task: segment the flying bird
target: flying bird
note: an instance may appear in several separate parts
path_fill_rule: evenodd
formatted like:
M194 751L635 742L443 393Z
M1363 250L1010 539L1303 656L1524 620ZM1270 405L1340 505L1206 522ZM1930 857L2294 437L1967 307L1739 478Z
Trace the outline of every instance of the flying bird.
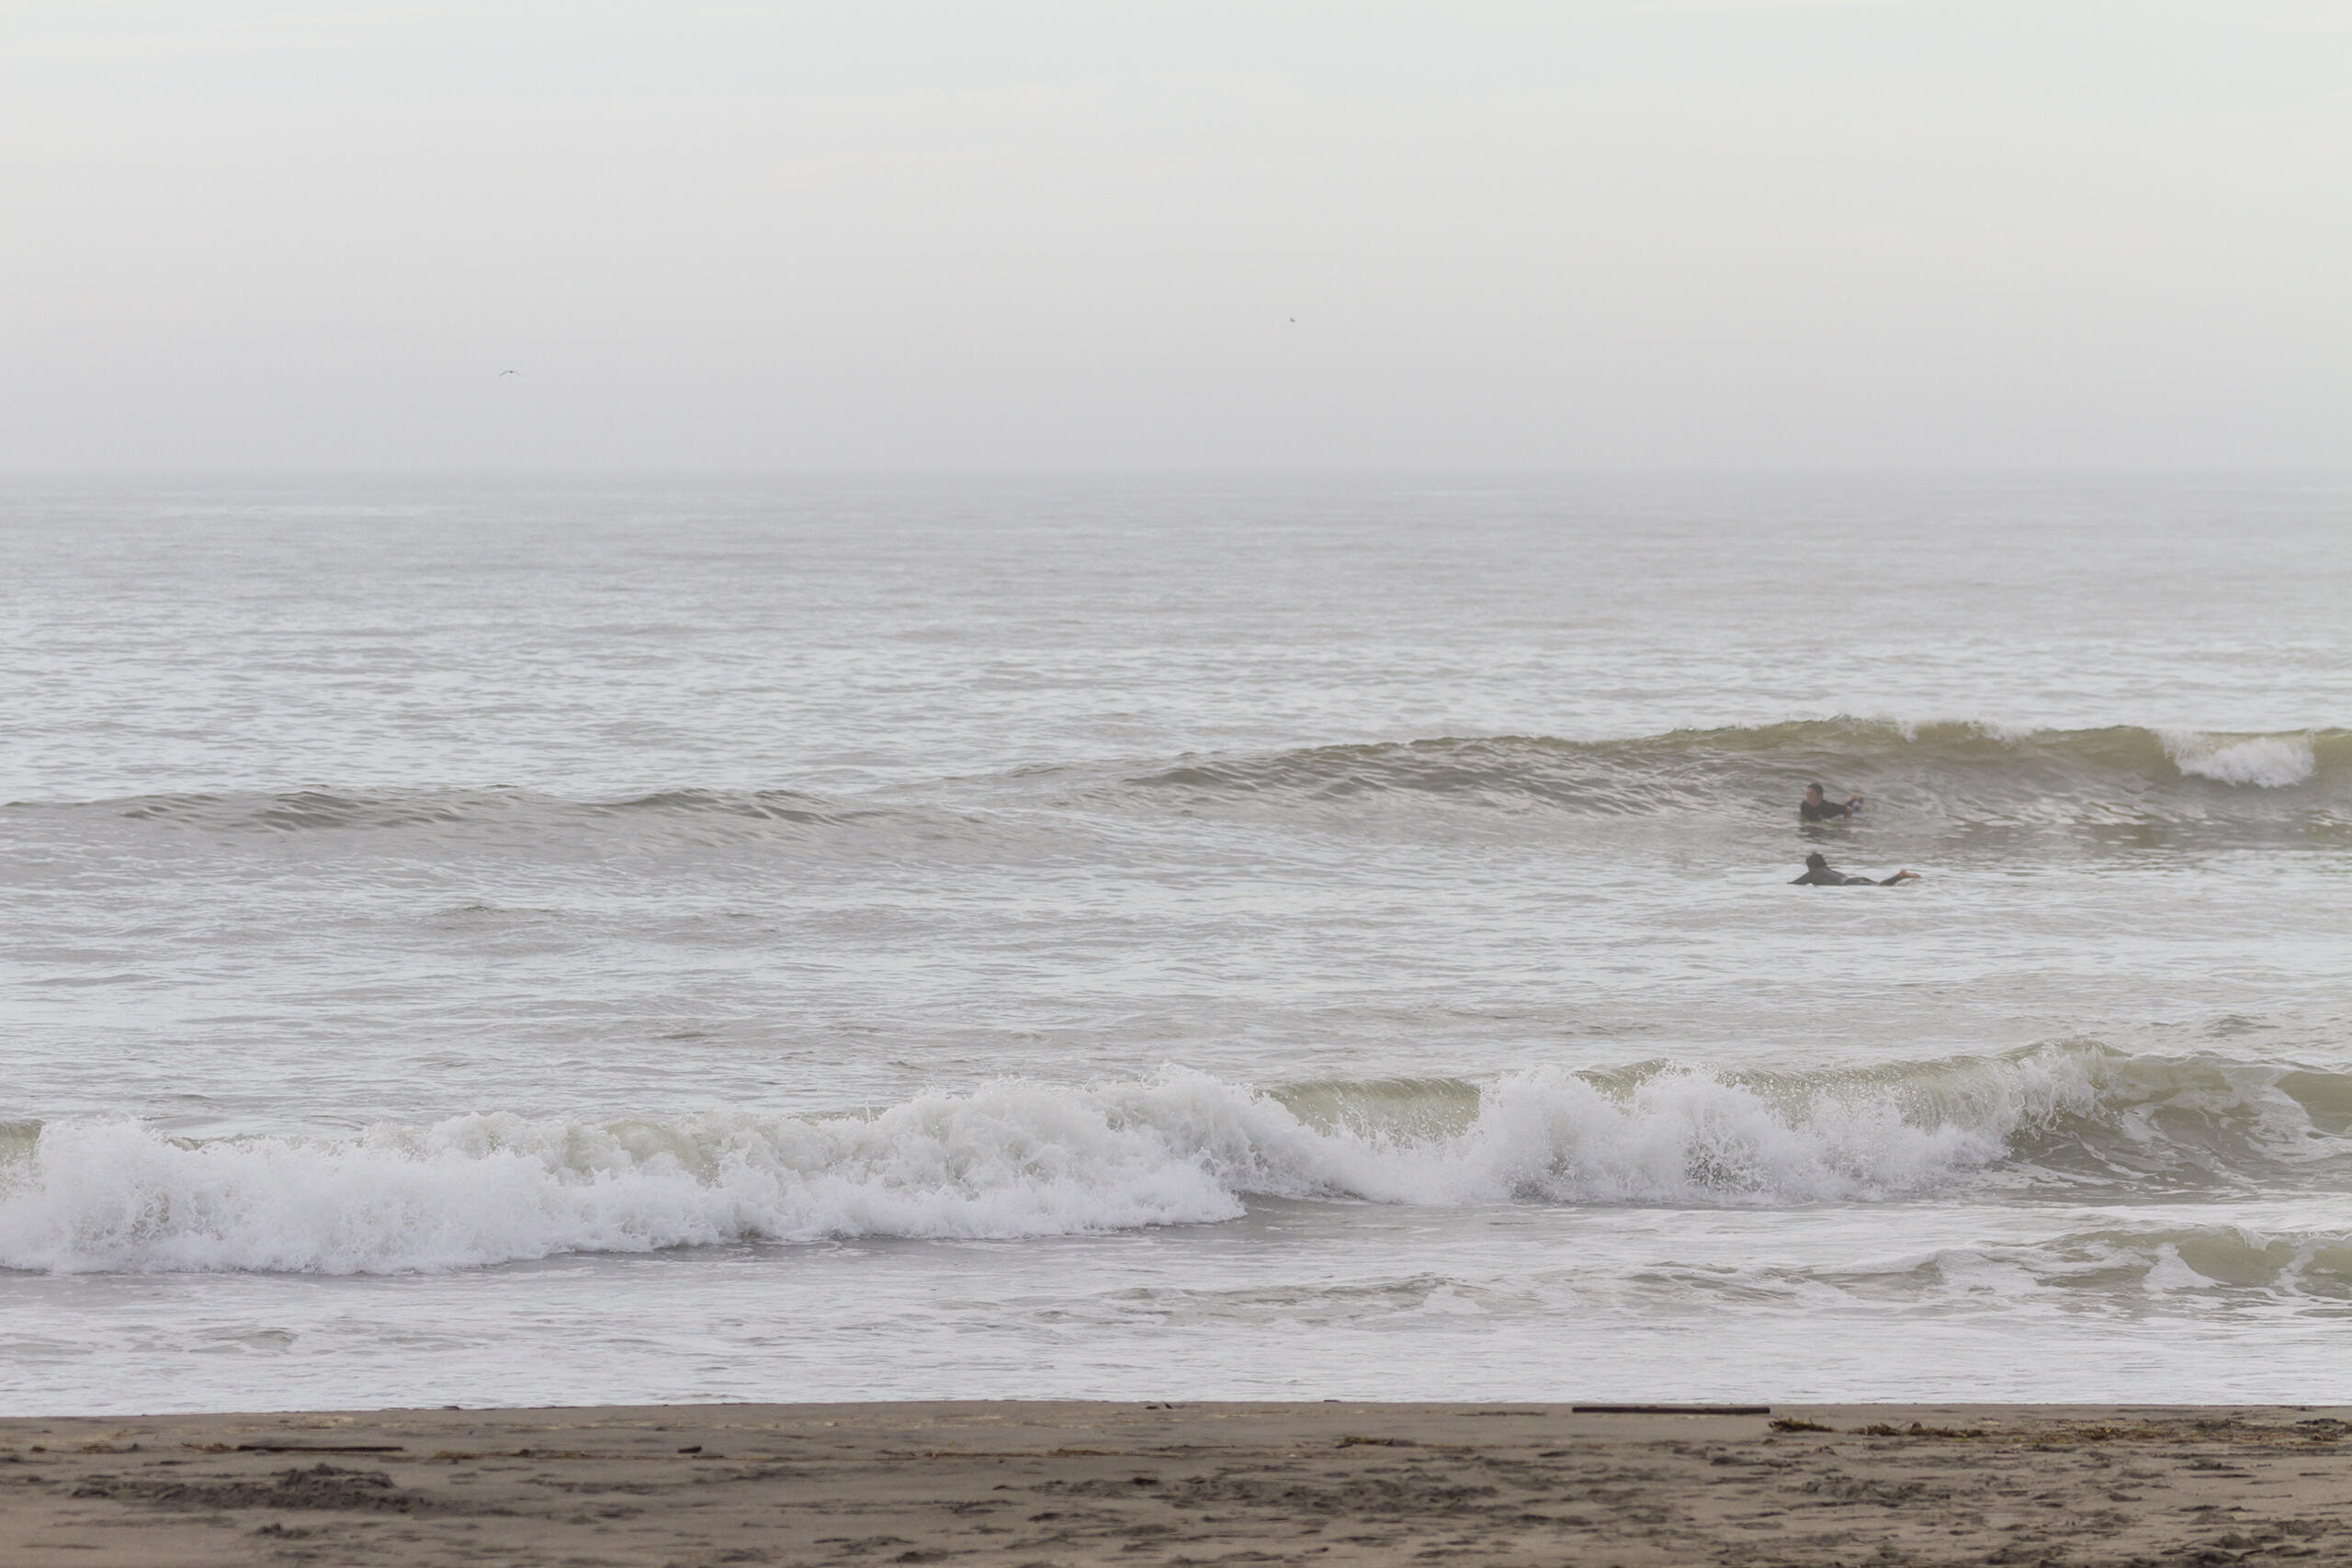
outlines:
M513 369L505 369L499 373L501 377L519 375L519 371Z

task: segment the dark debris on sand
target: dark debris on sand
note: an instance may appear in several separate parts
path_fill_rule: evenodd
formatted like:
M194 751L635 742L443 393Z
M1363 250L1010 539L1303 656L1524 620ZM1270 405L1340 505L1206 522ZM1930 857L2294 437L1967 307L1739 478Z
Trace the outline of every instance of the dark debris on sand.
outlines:
M385 1472L345 1469L323 1462L311 1468L282 1470L266 1481L155 1480L108 1475L90 1475L73 1489L74 1497L134 1501L158 1507L209 1511L255 1508L413 1514L476 1511L444 1499L397 1486Z

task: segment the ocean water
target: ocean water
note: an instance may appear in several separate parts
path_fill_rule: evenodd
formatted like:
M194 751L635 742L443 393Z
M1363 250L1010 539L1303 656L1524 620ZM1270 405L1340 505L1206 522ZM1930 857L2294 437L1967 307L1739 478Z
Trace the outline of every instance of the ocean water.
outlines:
M2315 479L1141 479L34 484L0 495L0 1411L879 1397L2352 1400L2352 483ZM1788 886L1813 850L1849 871L1923 873L1903 888ZM1855 822L1801 827L1795 801L1812 780L1871 800Z

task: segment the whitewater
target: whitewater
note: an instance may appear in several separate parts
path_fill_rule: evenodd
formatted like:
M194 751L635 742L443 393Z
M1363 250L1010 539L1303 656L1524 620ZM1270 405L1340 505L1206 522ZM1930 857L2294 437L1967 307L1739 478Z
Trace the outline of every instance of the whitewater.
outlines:
M2319 481L1153 479L28 484L0 494L0 1410L1076 1394L1144 1397L2340 1399L2352 1280L2352 489ZM1853 822L1801 826L1795 799L1812 781L1870 802ZM1909 887L1790 887L1808 852Z

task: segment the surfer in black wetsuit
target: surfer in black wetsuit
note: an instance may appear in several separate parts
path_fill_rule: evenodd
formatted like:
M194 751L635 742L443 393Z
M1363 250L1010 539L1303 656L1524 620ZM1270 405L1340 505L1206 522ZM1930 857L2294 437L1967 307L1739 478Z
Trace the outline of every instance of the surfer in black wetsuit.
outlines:
M1844 818L1858 815L1863 805L1864 797L1859 794L1852 795L1845 803L1834 803L1826 800L1823 785L1816 783L1807 785L1800 807L1801 822L1816 822Z
M1904 869L1884 879L1874 879L1862 875L1849 875L1831 869L1823 854L1815 852L1806 857L1807 871L1793 880L1792 885L1813 886L1894 886L1907 880L1919 880L1919 874Z

